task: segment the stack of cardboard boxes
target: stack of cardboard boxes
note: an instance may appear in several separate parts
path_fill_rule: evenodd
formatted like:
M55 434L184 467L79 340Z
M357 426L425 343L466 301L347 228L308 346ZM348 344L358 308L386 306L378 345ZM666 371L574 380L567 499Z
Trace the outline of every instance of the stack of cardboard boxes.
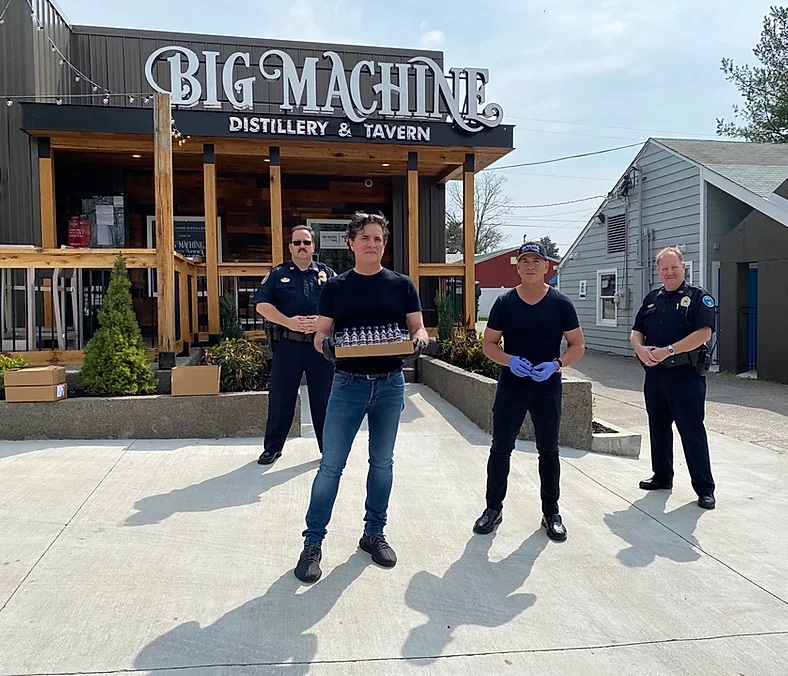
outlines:
M67 389L65 368L58 366L39 367L11 369L6 371L4 375L5 395L6 401L10 403L37 402L56 402L67 398Z

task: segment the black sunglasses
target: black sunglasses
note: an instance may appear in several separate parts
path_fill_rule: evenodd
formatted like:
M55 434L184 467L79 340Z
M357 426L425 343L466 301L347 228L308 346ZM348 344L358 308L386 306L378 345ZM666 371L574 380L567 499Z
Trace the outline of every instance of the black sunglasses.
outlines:
M292 240L292 244L296 246L304 245L308 246L313 244L312 240Z

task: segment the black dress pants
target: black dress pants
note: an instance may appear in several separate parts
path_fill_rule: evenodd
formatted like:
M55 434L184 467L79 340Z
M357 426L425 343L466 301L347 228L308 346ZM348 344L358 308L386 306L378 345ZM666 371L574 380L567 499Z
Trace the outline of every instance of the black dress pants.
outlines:
M502 379L499 383L493 408L493 438L487 468L487 481L486 502L489 509L501 510L507 490L511 455L517 436L527 413L531 414L535 433L541 489L542 512L547 517L560 513L558 508L560 473L558 442L562 395L559 383L543 383L544 387L534 387L534 383L508 383Z

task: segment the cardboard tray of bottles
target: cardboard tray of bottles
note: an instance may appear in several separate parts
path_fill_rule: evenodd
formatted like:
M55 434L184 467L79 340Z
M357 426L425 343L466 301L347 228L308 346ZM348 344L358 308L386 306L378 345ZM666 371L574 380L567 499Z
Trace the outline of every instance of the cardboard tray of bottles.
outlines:
M391 356L400 356L412 354L414 350L413 344L406 331L397 327L370 327L349 333L345 331L335 336L336 345L335 350L337 358Z

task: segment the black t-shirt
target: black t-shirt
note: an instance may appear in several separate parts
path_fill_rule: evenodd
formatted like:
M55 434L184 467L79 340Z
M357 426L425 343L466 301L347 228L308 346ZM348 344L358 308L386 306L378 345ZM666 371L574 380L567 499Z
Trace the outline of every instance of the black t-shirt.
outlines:
M705 289L685 283L673 291L667 291L664 287L650 292L645 298L636 316L632 329L644 335L644 344L659 347L665 347L686 337L698 329L709 327L714 333L715 327L715 300Z
M487 328L503 332L503 346L506 353L526 358L535 366L543 362L550 361L560 357L561 344L564 333L579 328L578 317L572 301L565 295L552 286L538 303L531 305L521 299L516 289L512 289L496 299L491 309ZM557 373L540 384L528 377L520 378L512 374L507 365L501 368L501 381L508 384L517 382L527 386L550 388L560 385L561 376Z
M415 285L407 276L385 269L373 275L363 275L351 270L330 279L324 284L318 306L318 315L332 318L334 322L334 333L339 333L346 329L381 326L396 324L403 329L407 328L406 314L422 311ZM394 356L380 357L350 358L338 359L336 368L341 371L370 374L388 372L402 368L403 358Z

